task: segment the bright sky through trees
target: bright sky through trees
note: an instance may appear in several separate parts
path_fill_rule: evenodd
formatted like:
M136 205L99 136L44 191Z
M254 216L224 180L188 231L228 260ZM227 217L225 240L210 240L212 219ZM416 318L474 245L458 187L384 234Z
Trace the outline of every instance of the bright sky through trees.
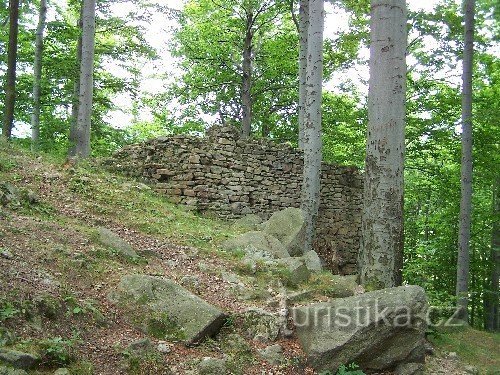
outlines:
M167 84L172 82L179 74L174 68L171 55L168 51L168 46L177 25L175 20L169 18L167 14L157 12L149 22L141 23L145 30L145 36L148 41L158 52L160 59L156 61L142 61L137 63L142 67L141 92L153 94L163 91ZM359 91L367 93L368 65L364 66L356 66L350 69L347 73L343 72L336 75L326 85L325 89L335 91L339 84L347 78L352 81ZM325 9L327 14L325 21L325 38L334 39L339 32L348 30L348 17L343 13L339 14L337 9L327 2ZM131 98L126 93L114 98L114 103L118 109L110 113L108 119L111 124L116 127L123 127L130 123L132 118L131 112L132 104ZM137 5L132 1L116 3L113 8L114 15L121 18L126 18L129 14L137 11ZM431 11L438 0L408 0L409 10L422 10ZM156 0L158 5L178 10L182 9L184 0ZM126 78L128 73L110 60L108 68L116 74ZM18 123L15 132L15 136L27 136L31 131L28 124L22 126ZM48 15L48 21L54 20L56 13L54 9L49 8ZM65 8L66 0L55 0L61 8ZM363 58L368 59L369 51L365 49L360 52ZM144 119L150 119L148 113L140 113Z

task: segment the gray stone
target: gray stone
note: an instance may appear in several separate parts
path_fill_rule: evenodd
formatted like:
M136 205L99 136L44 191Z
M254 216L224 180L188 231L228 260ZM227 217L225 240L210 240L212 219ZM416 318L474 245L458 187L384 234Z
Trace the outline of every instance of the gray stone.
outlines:
M250 339L262 342L271 342L276 340L280 333L281 328L285 326L286 322L284 322L282 317L262 309L258 308L251 308L237 315L242 318L243 322L242 326L246 337Z
M24 192L24 199L30 204L36 204L40 202L40 199L36 193L31 190L26 190L28 191Z
M424 373L424 369L425 367L423 363L401 363L396 367L395 372L396 375L423 375Z
M274 344L276 345L269 346L263 349L259 349L258 352L261 357L265 360L272 365L280 365L286 362L286 358L284 356L283 352L283 348L278 344Z
M143 352L151 350L152 346L152 344L151 340L147 338L142 338L144 339L140 339L133 342L128 346L128 350L135 352Z
M468 365L464 367L464 371L468 374L475 375L479 375L480 371L479 370L476 366Z
M252 231L240 235L232 239L225 241L222 245L223 249L227 251L235 251L239 250L243 251L247 254L262 253L268 254L272 257L277 259L284 258L288 258L290 255L282 244L274 237L263 232L256 231Z
M71 375L71 372L66 368L60 368L56 370L53 375Z
M157 346L157 350L161 353L167 354L171 352L171 348L169 344L168 343L164 341L160 341Z
M3 362L15 368L22 369L29 369L33 367L38 363L39 359L38 357L32 354L28 353L21 352L4 348L0 348L0 363Z
M198 365L198 375L223 375L227 374L227 370L225 362L223 359L212 358L210 357L204 357Z
M311 273L306 266L304 259L303 258L292 258L287 258L278 260L278 265L284 268L285 272L283 276L283 281L287 284L291 286L297 286L304 283L308 281L311 275Z
M278 239L285 247L288 252L292 256L299 256L303 254L305 241L305 219L302 210L298 208L287 208L287 209L274 213L269 220L263 223L264 231L268 234Z
M220 310L168 279L144 275L129 275L122 278L115 292L110 293L108 297L112 302L119 304L130 317L134 324L148 333L181 340L188 345L197 344L207 337L212 336L219 332L227 316Z
M291 312L296 328L297 335L312 367L318 370L336 371L341 364L354 362L367 371L377 371L393 368L402 363L423 363L426 325L427 299L423 289L416 286L406 286L377 291L302 307L293 308Z
M316 272L321 272L323 269L321 261L318 255L315 251L307 251L303 256L304 261L306 266L308 270L315 273Z
M192 289L197 290L200 286L200 281L198 277L193 275L186 275L181 278L180 283L183 286L189 289Z
M8 250L6 249L0 248L0 257L4 258L5 259L10 260L14 259L14 255Z
M0 375L27 375L28 373L24 370L20 369L16 369L9 367L1 366L0 364Z
M447 357L450 359L454 360L458 360L458 356L456 352L449 352Z
M357 283L357 277L350 275L346 276L336 275L330 275L329 278L329 282L322 286L323 290L319 289L318 291L322 293L331 298L343 298L352 296L357 295L363 293L357 293L358 290L361 291L360 287Z
M103 227L99 227L97 231L98 231L98 242L116 251L121 255L128 258L138 258L138 254L136 252L129 243L124 240L115 233L108 229Z
M247 230L250 231L254 231L259 230L261 225L263 221L261 217L255 214L248 214L234 221L233 226L234 228Z
M0 183L0 205L7 205L11 203L15 203L19 204L19 190L13 185L9 183Z
M242 282L239 276L234 273L230 272L225 272L224 270L221 275L224 282L231 284L242 284Z

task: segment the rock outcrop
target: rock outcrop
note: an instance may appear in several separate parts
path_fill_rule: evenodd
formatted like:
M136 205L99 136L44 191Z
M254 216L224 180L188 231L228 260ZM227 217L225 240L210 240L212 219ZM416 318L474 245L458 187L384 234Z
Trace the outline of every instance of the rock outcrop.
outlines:
M188 345L198 344L207 337L217 334L225 321L226 315L219 309L211 305L169 279L144 275L129 275L122 278L116 290L109 295L110 301L119 305L128 315L132 323L149 334L160 339L175 339L184 341Z
M317 370L337 371L340 365L354 362L367 371L393 370L397 367L401 369L403 364L414 363L422 363L424 359L427 303L425 292L422 288L415 286L404 286L367 293L356 296L332 300L328 302L293 308L291 312L301 344L308 357L309 364Z

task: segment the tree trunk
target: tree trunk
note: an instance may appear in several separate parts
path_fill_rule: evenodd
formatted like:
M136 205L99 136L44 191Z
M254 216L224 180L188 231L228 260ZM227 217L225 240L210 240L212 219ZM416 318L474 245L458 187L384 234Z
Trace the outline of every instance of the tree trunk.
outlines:
M3 128L3 135L7 140L11 140L14 119L14 115L16 91L16 69L17 51L18 31L19 9L19 0L10 0L9 5L9 35L8 58L8 63L6 76L5 97L5 108Z
M493 191L493 220L490 263L491 261L491 277L489 290L486 291L485 299L486 303L485 320L485 329L492 332L496 332L500 331L500 310L499 306L500 302L499 293L500 267L500 225L499 221L500 215L500 179L496 178L494 182Z
M463 65L462 110L462 149L461 172L461 187L460 220L458 241L459 245L457 267L457 283L456 287L458 316L466 322L468 319L468 285L470 257L471 208L472 194L472 79L474 44L474 16L475 0L465 0L464 5L465 24L464 43Z
M77 26L79 30L79 35L77 43L76 52L76 66L73 86L72 109L70 128L69 141L70 144L68 153L72 158L75 154L75 151L77 139L77 131L78 111L79 107L80 85L80 74L82 55L82 30L83 4L82 2L80 12L80 18L78 21Z
M252 112L252 100L251 96L252 78L252 50L253 36L252 25L254 20L252 11L248 11L246 18L246 31L244 43L243 56L242 79L242 88L241 92L242 110L241 137L244 138L248 138L251 132Z
M307 63L308 51L307 49L308 43L309 13L309 0L300 0L299 5L299 83L299 100L298 125L299 129L298 142L299 149L303 149L304 145L304 130L306 99L306 91Z
M39 149L40 135L40 110L41 106L40 99L41 86L42 66L43 40L43 36L46 23L46 19L47 7L46 0L41 0L40 2L39 19L36 34L36 38L34 62L34 75L33 98L32 131L32 150L35 151Z
M302 193L302 207L306 221L306 238L304 252L312 250L315 228L319 205L320 195L320 181L322 154L321 131L321 112L323 67L323 42L324 20L324 0L310 0L309 5L309 19L307 55L307 72L305 118L303 145L304 153L304 163Z
M93 78L94 60L95 38L95 8L96 0L84 0L82 12L82 49L80 69L80 76L78 113L74 136L74 147L70 148L69 156L79 159L90 156L90 135L93 95Z
M380 289L400 285L402 281L403 237L403 173L405 146L405 106L406 84L407 11L405 0L371 0L371 9L370 83L369 81L367 148L365 166L364 198L362 218L362 233L359 266L360 283L368 290Z

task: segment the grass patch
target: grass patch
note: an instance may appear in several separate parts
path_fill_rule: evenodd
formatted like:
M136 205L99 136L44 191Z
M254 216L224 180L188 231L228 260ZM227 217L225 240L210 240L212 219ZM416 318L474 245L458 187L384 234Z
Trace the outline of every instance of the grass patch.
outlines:
M498 369L500 369L500 358L497 353L500 353L500 333L490 333L473 329L469 327L458 327L453 329L447 328L441 328L431 335L430 340L439 350L447 352L456 352L464 362L479 368L482 374L498 374Z

